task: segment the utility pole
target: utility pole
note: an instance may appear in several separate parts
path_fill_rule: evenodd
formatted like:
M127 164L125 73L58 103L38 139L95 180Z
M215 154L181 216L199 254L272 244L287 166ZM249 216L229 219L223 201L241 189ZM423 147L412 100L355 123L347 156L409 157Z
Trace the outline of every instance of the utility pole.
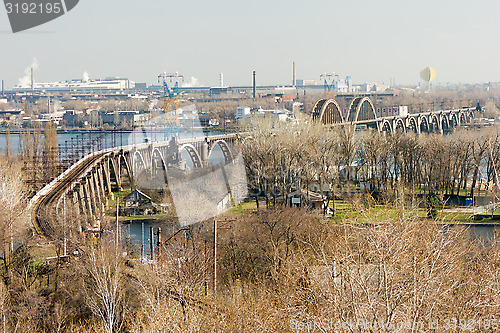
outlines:
M235 219L229 220L224 220L220 221L221 223L220 227L218 227L217 222L218 222L216 218L214 218L214 295L216 294L217 290L217 233L218 235L217 230L227 230L232 228L227 226L230 222L232 222L236 221Z
M161 233L161 227L158 227L157 236L157 255L161 255L162 238Z
M204 292L206 297L208 293L208 288L207 271L206 273L208 265L207 264L207 241L205 238L204 243Z
M142 234L141 250L141 262L143 261L144 257L144 245L145 247L144 240L144 236L145 232L144 227L144 222L142 222L142 231L141 236Z
M116 200L116 242L116 249L118 249L119 237L119 196L117 191Z
M214 219L214 295L216 294L217 290L217 221L215 217Z
M154 258L154 230L153 226L150 226L150 237L149 241L150 249L150 257L152 261Z
M63 256L66 257L67 255L67 248L66 229L66 198L64 195L63 200Z

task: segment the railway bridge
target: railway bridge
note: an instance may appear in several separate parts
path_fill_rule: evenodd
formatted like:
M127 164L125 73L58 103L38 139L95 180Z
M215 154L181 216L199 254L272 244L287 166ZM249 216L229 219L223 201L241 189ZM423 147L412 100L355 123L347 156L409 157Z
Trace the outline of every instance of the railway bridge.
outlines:
M233 158L234 145L239 138L237 134L225 134L200 138L184 139L178 139L174 137L169 141L164 141L138 144L105 149L89 154L74 164L35 195L30 201L31 220L34 228L38 234L49 236L54 232L52 221L62 216L65 205L69 202L78 216L77 221L88 221L85 223L79 222L78 228L81 231L87 227L98 227L104 213L108 207L108 200L113 199L113 191L120 191L126 182L133 189L138 179L143 181L160 176L165 181L166 170L170 168L183 169L197 169L211 166L211 157L217 149L217 155L222 155L225 163L229 163Z
M474 117L475 107L471 107L449 110L431 111L411 114L390 116L386 117L377 117L372 101L367 97L360 96L353 99L350 103L345 118L340 107L336 100L332 99L322 99L317 101L313 107L312 120L318 121L327 126L333 126L351 124L360 128L364 127L373 129L391 134L398 133L412 132L417 134L424 133L446 133L451 131L458 126L463 126L471 122Z

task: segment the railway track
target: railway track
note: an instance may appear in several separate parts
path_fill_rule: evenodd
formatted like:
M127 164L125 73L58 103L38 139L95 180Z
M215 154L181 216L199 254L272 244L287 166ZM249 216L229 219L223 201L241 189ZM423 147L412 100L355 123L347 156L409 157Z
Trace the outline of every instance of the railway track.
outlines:
M49 184L43 189L30 201L31 215L32 223L37 233L49 238L53 230L49 222L51 215L56 213L55 210L58 200L71 185L76 180L82 175L99 159L110 153L110 151L101 151L88 156L74 165Z

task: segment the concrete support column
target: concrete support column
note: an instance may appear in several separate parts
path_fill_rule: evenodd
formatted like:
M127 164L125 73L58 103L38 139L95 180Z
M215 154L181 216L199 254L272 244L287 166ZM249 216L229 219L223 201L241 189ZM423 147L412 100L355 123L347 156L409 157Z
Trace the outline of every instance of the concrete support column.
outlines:
M205 142L201 143L197 149L199 149L199 153L202 161L202 163L204 166L208 165L209 155L209 148L208 143L204 141Z
M125 156L126 169L127 169L128 176L131 186L132 189L135 188L135 182L132 167L130 156L131 155L126 155L128 156Z
M101 195L104 210L107 210L108 206L109 195L106 190L106 186L103 175L103 166L104 165L100 164L97 169L96 171L99 184L99 187Z
M82 189L82 198L84 202L85 212L86 210L87 219L88 223L92 223L94 219L94 209L92 205L92 200L91 196L92 196L89 185L88 178L84 178L83 180Z
M103 203L103 199L101 195L101 190L99 184L98 176L97 173L97 169L93 169L90 174L91 176L91 180L90 178L93 188L93 194L95 198L96 208L96 213L100 215L104 212Z
M112 167L116 177L116 179L118 191L122 191L121 177L120 162L120 158L119 156L115 156L111 161Z
M74 189L71 196L72 210L74 211L75 217L77 221L77 229L80 234L83 230L82 225L82 221L81 202L79 202L78 194L79 192L79 188L78 190Z
M109 163L111 162L107 159L104 163L103 166L103 170L104 176L106 183L106 189L109 196L111 199L112 191L110 176L110 168Z
M96 218L96 213L98 213L98 207L96 202L95 191L91 175L87 175L85 180L86 184L86 195L87 195L89 199L88 199L90 210L90 215L94 223Z

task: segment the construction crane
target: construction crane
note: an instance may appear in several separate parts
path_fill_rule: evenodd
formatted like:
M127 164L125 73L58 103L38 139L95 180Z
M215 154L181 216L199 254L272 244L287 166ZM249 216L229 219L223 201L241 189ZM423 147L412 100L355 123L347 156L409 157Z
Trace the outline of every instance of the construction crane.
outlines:
M162 83L164 92L164 98L165 100L164 105L165 129L165 140L166 140L173 136L179 136L180 128L180 124L179 117L177 113L177 109L179 108L179 103L178 99L179 91L179 82L184 80L184 76L178 72L172 73L162 72L158 77L158 82Z
M320 75L320 80L324 82L324 98L326 99L330 98L334 99L335 97L335 92L337 88L337 84L339 80L339 75L335 73L328 73L324 73Z

